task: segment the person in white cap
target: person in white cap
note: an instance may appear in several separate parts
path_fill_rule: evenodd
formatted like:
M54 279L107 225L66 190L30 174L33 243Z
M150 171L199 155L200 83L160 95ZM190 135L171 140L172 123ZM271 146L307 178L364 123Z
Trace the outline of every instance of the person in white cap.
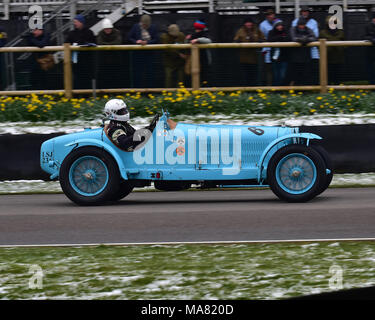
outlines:
M118 29L114 28L113 24L111 20L107 18L104 18L102 22L102 29L99 33L97 37L97 44L102 45L118 45L122 44L122 37L121 33Z
M119 71L121 68L123 57L123 52L119 51L102 51L100 52L96 52L97 56L98 66L98 71L97 71L100 76L97 80L97 83L100 88L117 88L121 80L121 74ZM122 34L118 29L114 28L113 24L111 20L107 18L104 18L101 25L102 29L99 33L97 37L97 45L122 45Z

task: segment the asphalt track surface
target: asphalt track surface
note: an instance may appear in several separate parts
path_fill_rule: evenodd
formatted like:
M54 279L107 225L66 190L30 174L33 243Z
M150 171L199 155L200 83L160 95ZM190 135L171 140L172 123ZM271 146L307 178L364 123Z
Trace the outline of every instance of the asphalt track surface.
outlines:
M182 192L134 192L120 202L110 205L91 207L79 207L70 202L63 194L51 195L8 195L0 196L0 245L89 244L112 243L179 242L236 241L290 240L368 238L375 238L375 188L340 188L328 190L319 197L308 203L292 204L282 202L269 190L186 191Z

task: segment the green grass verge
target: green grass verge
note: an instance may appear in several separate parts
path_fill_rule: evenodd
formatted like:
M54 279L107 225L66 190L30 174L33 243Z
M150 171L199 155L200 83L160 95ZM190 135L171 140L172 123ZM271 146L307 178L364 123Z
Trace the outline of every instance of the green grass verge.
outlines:
M375 284L375 242L342 242L338 243L238 244L226 245L180 245L130 246L124 247L106 246L73 248L75 247L0 248L0 299L74 299L78 298L97 299L277 299L330 291L329 283L333 275L329 269L334 265L341 267L343 288L356 288ZM43 289L29 289L30 265L39 265L43 271Z
M253 93L237 91L228 93L222 92L196 91L190 92L181 87L177 92L164 92L158 95L136 93L126 93L122 95L110 96L105 95L98 98L74 98L69 100L61 96L53 96L44 94L21 97L0 97L0 122L13 121L50 121L57 120L64 121L77 119L92 120L96 119L102 112L105 102L112 98L124 99L128 104L132 117L138 116L143 117L152 115L156 112L160 112L161 108L168 109L171 114L176 115L182 114L187 115L206 115L210 117L217 114L229 115L236 114L280 114L297 116L297 115L330 114L349 114L361 112L368 113L375 113L375 107L373 103L375 97L375 93L362 90L354 93L330 91L326 94L319 94L290 91L286 93L264 92L260 91Z

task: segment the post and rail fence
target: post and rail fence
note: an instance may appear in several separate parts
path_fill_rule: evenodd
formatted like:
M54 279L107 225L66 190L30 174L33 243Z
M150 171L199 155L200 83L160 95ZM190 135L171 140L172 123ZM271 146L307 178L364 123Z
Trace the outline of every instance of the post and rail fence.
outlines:
M291 48L296 47L301 47L300 43L292 42L264 42L260 43L222 43L200 44L159 44L142 46L138 45L105 45L89 47L72 46L66 42L63 46L48 46L43 48L29 47L6 47L0 48L0 53L41 52L56 52L60 51L64 52L63 70L64 78L64 89L58 90L22 90L0 91L0 95L26 95L34 93L64 94L66 98L71 98L75 94L86 94L95 93L93 89L73 89L72 52L77 51L102 51L155 50L167 50L171 49L190 50L191 58L191 87L185 89L190 90L200 90L200 49L257 48L273 47L278 48L287 47ZM258 90L271 91L286 91L290 90L313 91L319 91L325 94L329 89L352 90L375 90L375 85L328 85L328 58L327 49L330 47L355 47L372 46L372 43L367 41L326 41L326 39L321 39L318 41L309 43L307 47L318 47L320 51L319 70L319 84L306 86L281 86L225 87L205 87L204 90L215 91L254 91ZM98 88L94 90L98 94L105 93L117 93L138 91L141 92L151 92L174 91L179 88L128 88L102 89Z

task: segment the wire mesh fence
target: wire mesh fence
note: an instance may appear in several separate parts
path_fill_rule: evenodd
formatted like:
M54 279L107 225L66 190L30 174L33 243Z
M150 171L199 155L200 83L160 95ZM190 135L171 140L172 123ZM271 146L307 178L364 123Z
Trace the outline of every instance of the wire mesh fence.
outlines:
M135 89L150 90L176 88L182 85L188 88L235 88L248 90L262 87L266 88L289 89L294 86L308 87L340 85L344 88L356 89L363 85L375 85L375 50L369 41L326 42L322 40L305 46L294 43L258 43L242 44L230 43L199 45L102 46L85 48L66 45L69 55L61 59L62 46L46 47L42 49L26 47L8 48L0 48L1 90L3 94L32 91L51 90L66 90L69 82L73 91L82 90L86 91L115 89L122 90ZM274 60L266 64L264 48L268 48L273 56L279 50L284 50L285 61ZM326 57L322 55L320 59L312 59L309 52L314 47L319 47L326 52ZM51 59L59 53L61 62L50 62L48 67L43 66L41 59ZM10 61L14 61L14 80L9 75L8 68ZM303 55L304 59L293 59ZM193 48L199 48L195 54ZM25 51L29 53L25 59Z

